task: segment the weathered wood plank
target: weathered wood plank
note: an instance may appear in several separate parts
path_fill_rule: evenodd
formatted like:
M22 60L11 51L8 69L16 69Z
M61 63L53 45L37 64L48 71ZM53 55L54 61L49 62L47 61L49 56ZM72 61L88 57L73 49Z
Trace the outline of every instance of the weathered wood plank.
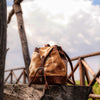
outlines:
M44 86L43 85L41 86L37 86L37 85L30 87L27 86L29 85L14 85L16 86L10 85L5 85L4 94L4 100L40 100L40 99L44 94L44 89L43 91Z
M24 67L19 67L21 68L17 68L6 70L4 71L7 72L8 72L12 70L14 71L18 70L25 69Z
M70 86L52 85L48 86L51 88L49 90L45 90L44 92L44 87L46 86L42 85L33 85L30 87L29 87L26 85L15 85L15 87L11 86L13 85L7 85L9 86L5 86L5 92L4 90L5 95L5 99L3 100L88 100L88 97L91 90L91 87L79 86ZM9 98L10 99L6 99L6 94ZM15 98L13 99L10 98Z
M94 53L88 54L76 57L71 58L71 61L78 60L80 58L84 58L96 56L100 55L100 52L96 52Z

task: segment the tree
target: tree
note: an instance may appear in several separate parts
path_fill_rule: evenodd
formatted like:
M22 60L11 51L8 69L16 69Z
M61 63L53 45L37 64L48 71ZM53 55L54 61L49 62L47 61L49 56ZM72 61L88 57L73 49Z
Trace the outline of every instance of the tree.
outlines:
M7 38L6 34L7 22L6 18L7 20L6 16L7 18L6 14L7 16L6 10L7 12L6 7L6 0L0 0L0 100L3 100L3 90L4 76L5 63L6 49L6 36Z
M14 0L13 8L9 14L7 23L9 24L13 15L16 14L18 24L18 28L21 42L22 46L23 56L25 65L27 72L28 74L29 72L30 57L28 47L27 38L26 37L26 33L24 27L24 23L22 13L21 5L19 4L24 0Z

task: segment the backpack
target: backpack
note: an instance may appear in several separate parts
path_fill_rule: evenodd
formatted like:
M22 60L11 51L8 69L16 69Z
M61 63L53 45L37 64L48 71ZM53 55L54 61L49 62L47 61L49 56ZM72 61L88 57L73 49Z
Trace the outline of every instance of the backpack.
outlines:
M29 68L29 86L31 86L31 84L45 84L45 89L49 89L48 83L50 85L55 85L57 84L64 85L68 82L75 84L74 76L72 74L72 78L73 82L69 79L67 79L67 64L68 60L71 67L72 73L73 71L73 67L71 61L69 57L62 48L62 47L57 45L51 46L49 44L45 45L45 47L37 48L35 48L35 49L32 56L31 62Z

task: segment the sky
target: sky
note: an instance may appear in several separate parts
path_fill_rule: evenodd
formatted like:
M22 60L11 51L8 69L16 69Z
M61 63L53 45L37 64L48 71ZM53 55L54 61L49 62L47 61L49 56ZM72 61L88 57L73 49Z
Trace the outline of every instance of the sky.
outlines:
M100 0L93 0L93 5L100 5Z
M64 50L68 53L70 57L74 57L86 54L100 51L100 4L100 0L24 0L22 4L23 15L25 27L28 43L30 54L31 57L35 47L42 47L43 45L48 43L53 44L61 45ZM8 26L7 31L7 47L10 48L7 54L6 63L6 69L12 68L23 67L24 67L23 57L22 52L20 40L18 31L17 22L17 21L15 14L12 18L11 22ZM95 72L97 72L100 68L100 56L96 57L85 59ZM12 0L7 0L7 11L8 15L9 13L12 8Z

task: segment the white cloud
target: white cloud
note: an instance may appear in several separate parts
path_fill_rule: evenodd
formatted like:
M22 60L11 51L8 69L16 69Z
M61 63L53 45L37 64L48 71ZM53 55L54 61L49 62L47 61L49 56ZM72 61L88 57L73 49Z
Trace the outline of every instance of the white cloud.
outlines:
M85 39L84 42L88 45L92 44L90 42L90 41Z
M98 6L94 6L92 5L92 1L88 0L41 0L29 1L27 0L27 2L23 2L22 4L23 14L26 31L27 36L29 45L30 53L31 55L35 47L39 47L44 45L51 41L59 45L62 45L65 51L67 51L70 56L77 56L88 53L93 52L100 51L100 45L99 47L100 42L100 38L99 40L100 34L100 7ZM8 47L11 48L9 52L7 53L9 53L13 52L16 56L20 56L22 54L21 51L21 46L17 28L16 16L15 18L15 15L12 19L11 23L8 26ZM6 65L10 66L11 62L8 58L12 59L16 66L17 61L16 63L13 59L15 59L14 57L9 56L7 59L10 63ZM11 8L8 8L8 12L9 12ZM20 64L23 64L22 61L20 61ZM23 59L22 55L21 58Z
M100 37L96 37L95 40L95 41L100 42Z
M78 37L84 39L84 37L82 33L80 33L79 32Z

